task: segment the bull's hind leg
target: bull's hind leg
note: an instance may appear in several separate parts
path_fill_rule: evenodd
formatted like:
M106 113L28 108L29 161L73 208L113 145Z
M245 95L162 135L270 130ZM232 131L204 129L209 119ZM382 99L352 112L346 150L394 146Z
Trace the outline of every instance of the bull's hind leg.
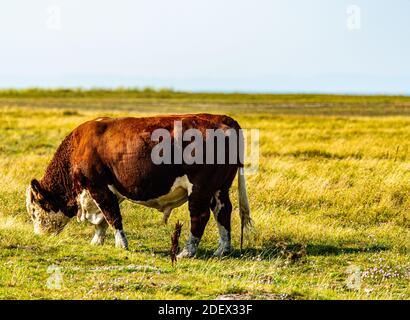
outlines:
M104 189L96 189L90 188L89 191L92 197L103 214L109 225L113 227L115 231L115 243L116 247L120 247L128 250L128 243L127 239L123 230L122 219L120 212L119 206L119 202L117 198L108 188Z
M232 250L231 243L231 219L232 205L229 198L229 190L223 191L217 191L214 196L211 202L211 208L214 214L215 219L217 223L220 238L219 243L218 249L214 252L214 256L218 256L218 257L229 254Z
M190 197L189 202L189 208L191 221L190 230L190 235L188 239L185 247L182 252L178 256L178 258L190 257L194 257L197 251L198 246L201 238L204 232L206 225L209 220L210 215L210 211L209 206L210 198L197 197L195 193L193 192Z

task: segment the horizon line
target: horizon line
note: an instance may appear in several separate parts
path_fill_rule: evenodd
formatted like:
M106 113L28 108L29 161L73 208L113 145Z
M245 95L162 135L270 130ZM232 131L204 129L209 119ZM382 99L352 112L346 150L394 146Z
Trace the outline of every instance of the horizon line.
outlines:
M186 90L169 87L148 86L35 86L4 87L0 86L0 94L4 94L8 91L24 92L23 91L56 92L60 91L87 92L109 91L113 93L122 91L146 93L161 93L190 94L224 94L263 95L310 95L339 96L367 96L371 97L376 96L401 97L409 97L410 93L396 92L368 91L359 92L357 91L346 91L340 92L336 91L294 90L280 90L276 91L272 90L212 90L200 89Z

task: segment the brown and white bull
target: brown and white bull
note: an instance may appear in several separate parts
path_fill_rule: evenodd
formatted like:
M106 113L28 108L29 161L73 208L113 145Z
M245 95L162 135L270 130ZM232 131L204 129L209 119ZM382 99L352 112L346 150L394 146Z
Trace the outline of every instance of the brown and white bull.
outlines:
M229 116L204 114L183 115L161 116L141 118L101 118L84 123L75 129L66 137L58 148L40 181L33 179L27 189L26 207L34 224L34 232L39 233L47 232L58 234L73 216L82 221L86 220L95 225L96 230L91 244L103 244L108 226L114 227L115 233L115 243L117 247L128 248L128 243L124 232L119 204L124 199L156 209L164 213L164 221L166 222L172 210L188 201L190 216L190 235L180 257L194 257L212 209L217 222L220 238L219 246L215 253L217 257L231 252L231 215L232 207L229 197L229 190L238 170L239 205L242 228L251 223L245 181L242 157L243 150L230 150L231 144L224 144L225 162L209 164L206 160L188 164L183 158L182 163L154 163L152 154L161 139L153 139L153 134L156 129L166 129L170 134L172 147L177 143L176 122L180 123L182 132L193 128L202 133L200 142L204 144L211 138L205 133L208 129L239 133L240 125ZM238 154L237 163L229 163L227 159L230 154ZM201 156L204 160L209 152L218 151L204 148ZM182 149L186 148L190 141L182 141ZM177 152L172 148L173 157Z

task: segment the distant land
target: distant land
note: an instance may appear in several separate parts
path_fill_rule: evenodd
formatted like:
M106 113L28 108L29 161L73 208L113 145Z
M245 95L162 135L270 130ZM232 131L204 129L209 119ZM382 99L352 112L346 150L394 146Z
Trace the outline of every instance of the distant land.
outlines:
M306 93L329 94L350 94L410 95L410 76L393 76L341 74L324 74L301 77L285 76L278 75L206 78L208 77L165 77L98 75L58 75L26 76L0 75L0 88L6 89L13 88L82 88L86 89L95 88L113 88L124 87L139 88L150 87L155 89L168 88L179 91L204 92L214 92L269 93Z

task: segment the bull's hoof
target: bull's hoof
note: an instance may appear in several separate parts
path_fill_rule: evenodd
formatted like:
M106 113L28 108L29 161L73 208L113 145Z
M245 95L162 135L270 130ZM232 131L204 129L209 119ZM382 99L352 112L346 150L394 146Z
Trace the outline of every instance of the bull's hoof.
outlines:
M195 256L196 252L190 251L186 248L185 248L177 255L177 259L189 258L193 258Z
M213 254L214 257L221 257L229 255L232 251L232 247L228 247L220 246L218 248Z
M115 233L115 246L118 248L122 248L126 250L128 250L128 243L127 239L123 230L116 230Z
M102 235L95 234L91 241L91 245L94 245L99 246L103 245L105 240L105 236L100 236Z

